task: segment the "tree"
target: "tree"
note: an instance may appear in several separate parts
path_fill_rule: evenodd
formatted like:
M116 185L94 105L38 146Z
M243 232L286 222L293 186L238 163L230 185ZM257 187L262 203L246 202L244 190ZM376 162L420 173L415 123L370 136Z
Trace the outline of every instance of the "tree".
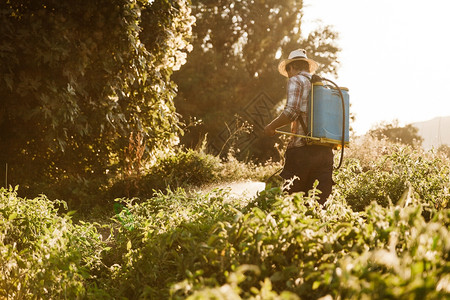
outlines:
M164 1L124 0L7 0L0 3L0 75L0 162L9 164L10 183L15 184L45 179L56 180L73 176L98 176L112 170L114 163L124 162L127 154L125 150L131 141L140 136L139 144L146 146L147 154L171 144L179 131L179 121L173 103L176 87L170 79L171 73L184 63L194 20L190 13L189 0Z
M438 147L437 152L440 153L441 153L449 158L450 158L450 146L446 144L442 144Z
M413 146L414 147L419 147L422 145L423 139L418 133L418 129L411 124L401 127L398 124L397 120L391 124L387 124L383 123L379 125L375 128L369 131L369 134L379 139L386 138L391 141Z
M187 64L172 77L179 87L175 103L178 111L188 124L190 118L201 119L203 124L190 129L181 140L189 147L194 147L207 133L212 145L216 144L215 148L220 149L228 132L227 126L236 128L233 116L237 115L253 123L253 140L249 141L252 155L263 160L276 154L273 145L275 139L262 137L262 123L275 116L275 108L284 99L286 80L276 71L280 56L284 58L294 49L303 48L307 50L310 56L320 64L320 73L335 74L338 66L337 54L339 50L335 43L337 35L330 27L319 28L305 38L301 36L302 12L302 1L295 0L281 1L276 0L258 1L249 0L235 1L226 0L214 1L198 0L193 2L193 13L197 20L194 29L193 51L189 54ZM249 119L246 111L259 96L267 98L271 111L254 117L259 118L261 122Z

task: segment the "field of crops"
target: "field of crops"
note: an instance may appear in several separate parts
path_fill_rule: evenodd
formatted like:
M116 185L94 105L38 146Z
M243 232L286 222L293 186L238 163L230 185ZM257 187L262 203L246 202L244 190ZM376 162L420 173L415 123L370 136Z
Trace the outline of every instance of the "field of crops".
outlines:
M450 211L449 207L450 169L448 158L437 153L420 151L397 145L380 143L367 148L366 142L348 151L343 167L334 173L335 187L323 210L316 201L318 190L311 190L309 194L284 195L274 180L255 199L232 197L226 189L213 189L206 192L174 187L145 198L118 198L88 217L81 216L62 201L50 200L44 195L29 199L21 198L15 188L0 189L0 298L15 299L293 299L450 299ZM208 168L225 176L227 165L222 163L221 168ZM255 173L254 179L261 180L261 169L248 165ZM179 179L192 167L189 163L180 170ZM215 172L211 177L218 179Z

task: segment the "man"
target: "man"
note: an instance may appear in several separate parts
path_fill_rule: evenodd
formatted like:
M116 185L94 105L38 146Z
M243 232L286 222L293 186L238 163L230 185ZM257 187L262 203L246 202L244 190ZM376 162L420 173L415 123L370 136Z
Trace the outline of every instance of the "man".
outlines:
M291 136L285 155L285 164L280 176L285 179L292 179L296 175L299 179L294 180L292 185L288 186L286 190L290 193L302 191L306 193L312 188L315 180L319 181L318 189L322 192L320 195L319 203L323 205L330 194L332 189L333 153L330 147L318 145L307 145L305 138ZM305 50L300 49L291 52L288 58L284 60L279 64L278 69L283 76L288 77L287 92L287 101L284 109L281 114L265 127L265 134L271 136L275 135L275 129L291 123L291 132L300 135L307 135L306 129L307 119L307 111L311 86L311 79L318 66L316 62L307 58Z

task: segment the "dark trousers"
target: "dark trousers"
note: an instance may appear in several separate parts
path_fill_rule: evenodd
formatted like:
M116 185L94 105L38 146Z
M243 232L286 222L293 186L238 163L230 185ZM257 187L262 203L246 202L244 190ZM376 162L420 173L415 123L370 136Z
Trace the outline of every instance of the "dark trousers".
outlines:
M320 195L319 203L323 205L327 199L331 192L333 183L332 177L333 167L333 153L331 148L325 146L313 145L298 147L287 149L285 155L285 164L280 176L287 180L297 176L300 180L296 179L291 186L286 189L287 193L304 192L307 194L310 189L312 189L315 179L319 181L318 189L322 192Z

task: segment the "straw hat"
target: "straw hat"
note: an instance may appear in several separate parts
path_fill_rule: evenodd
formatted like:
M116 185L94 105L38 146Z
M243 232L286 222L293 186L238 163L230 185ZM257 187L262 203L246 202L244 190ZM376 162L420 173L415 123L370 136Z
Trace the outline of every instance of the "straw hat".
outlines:
M295 50L290 53L288 59L286 59L280 62L278 66L278 70L280 74L286 77L288 77L287 71L286 70L286 66L290 63L294 61L303 60L308 62L309 64L309 72L312 74L317 70L318 66L317 62L311 59L308 59L306 55L306 51L303 49L297 49L299 50Z

